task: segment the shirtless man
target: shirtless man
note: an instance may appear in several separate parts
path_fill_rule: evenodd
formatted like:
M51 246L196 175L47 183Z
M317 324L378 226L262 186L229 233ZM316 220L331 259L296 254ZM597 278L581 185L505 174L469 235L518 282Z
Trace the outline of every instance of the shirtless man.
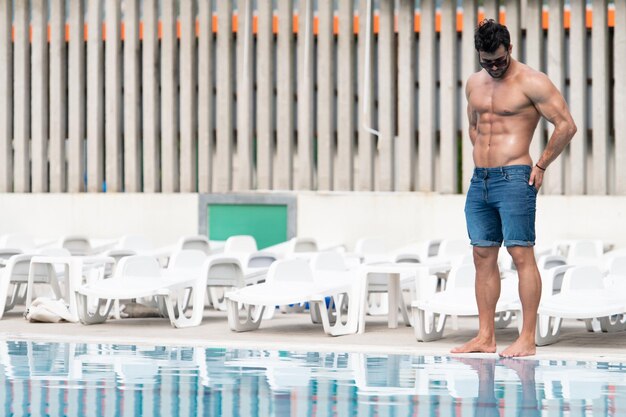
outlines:
M500 276L497 264L499 248L503 243L513 259L519 275L519 293L523 311L523 327L519 338L499 355L505 357L529 356L535 353L535 329L541 292L541 280L534 256L536 198L546 170L571 140L577 129L564 99L546 75L512 58L509 32L506 27L491 20L485 20L476 28L475 45L482 70L470 76L466 86L470 138L472 143L475 168L467 196L465 211L468 231L471 241L476 272L475 292L479 313L479 328L477 336L465 344L452 350L453 353L468 352L496 352L494 327L495 307L500 294ZM539 160L534 165L529 150L533 134L542 116L554 125L554 131Z

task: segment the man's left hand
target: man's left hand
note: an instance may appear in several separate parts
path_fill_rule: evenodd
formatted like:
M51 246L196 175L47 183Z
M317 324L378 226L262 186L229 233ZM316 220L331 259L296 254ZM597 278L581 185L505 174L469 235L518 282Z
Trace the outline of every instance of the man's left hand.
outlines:
M529 183L529 185L534 185L537 190L539 190L542 185L543 181L544 171L536 166L533 166L530 176Z

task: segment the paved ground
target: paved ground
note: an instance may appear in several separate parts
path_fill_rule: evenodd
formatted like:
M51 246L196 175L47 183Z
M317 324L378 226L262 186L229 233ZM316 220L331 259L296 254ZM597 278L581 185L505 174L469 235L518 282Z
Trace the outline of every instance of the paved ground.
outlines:
M88 326L70 323L29 323L23 318L20 310L6 312L0 323L0 339L32 339L61 342L88 342L199 346L210 346L321 351L400 353L446 355L452 347L463 343L474 335L477 327L477 318L461 318L456 331L451 322L447 323L444 338L438 341L426 343L416 341L412 327L402 327L388 330L385 317L367 317L365 334L336 337L326 336L320 325L312 324L307 314L277 314L273 320L263 322L260 329L250 332L236 333L229 330L225 313L206 310L202 325L194 328L176 329L171 327L168 320L157 318L110 320L104 324ZM606 333L587 333L582 322L566 321L559 343L538 348L535 358L544 359L600 360L626 362L626 332ZM498 349L502 350L517 337L515 326L497 331Z

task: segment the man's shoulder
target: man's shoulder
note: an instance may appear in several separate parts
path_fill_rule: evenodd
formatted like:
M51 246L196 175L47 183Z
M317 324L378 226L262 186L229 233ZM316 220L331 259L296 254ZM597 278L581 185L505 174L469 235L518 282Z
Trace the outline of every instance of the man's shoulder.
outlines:
M531 67L525 64L522 64L516 78L519 86L525 94L528 97L533 101L540 101L544 99L555 91L554 85L546 74Z
M518 69L516 78L526 84L541 83L550 82L546 74L529 66L526 64L518 62Z
M467 78L466 85L469 88L482 82L483 72L484 71L480 71L473 73Z

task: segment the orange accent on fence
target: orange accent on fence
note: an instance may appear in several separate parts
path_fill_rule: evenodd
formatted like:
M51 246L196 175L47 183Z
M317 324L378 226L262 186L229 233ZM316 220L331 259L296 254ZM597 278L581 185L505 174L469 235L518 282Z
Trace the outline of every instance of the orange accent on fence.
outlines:
M587 8L585 18L585 24L587 29L592 29L593 11ZM456 20L456 28L459 33L463 30L463 15L462 11L457 11ZM608 27L615 27L615 10L609 7L608 14ZM564 12L564 28L569 29L571 25L571 12L567 8ZM416 12L414 16L414 29L417 34L421 29L421 20L420 13ZM542 13L542 26L545 31L549 26L549 12L545 9ZM373 21L373 29L374 33L379 33L380 27L379 15L374 12ZM441 32L441 13L437 12L435 18L435 31ZM358 16L354 16L354 21L353 26L354 34L358 34L360 26L360 20ZM339 20L337 16L333 17L333 31L336 36L339 32ZM274 15L272 23L272 30L274 34L278 34L278 16ZM293 20L293 32L298 34L299 28L299 22L298 15L294 15ZM254 34L258 33L259 27L257 16L253 16L252 23L252 28ZM313 24L313 32L316 36L319 32L319 21L318 17L314 17ZM233 15L232 25L234 34L238 31L238 19L237 15ZM213 32L218 33L218 19L216 15L213 15ZM506 14L502 9L499 13L499 21L506 25ZM65 37L66 41L70 41L70 35L69 24L65 23ZM139 38L143 39L144 31L143 22L139 22ZM195 33L199 38L201 29L198 19L195 23ZM181 37L181 23L177 20L176 29L177 38ZM162 38L163 31L161 20L158 23L158 37ZM122 21L120 31L122 40L125 40L125 26ZM103 40L106 40L106 23L102 24L102 34ZM479 11L477 20L480 21L485 18L484 11ZM84 24L84 37L88 40L88 25ZM49 42L51 38L51 28L48 24L47 31L47 36ZM13 25L11 33L11 37L13 42L15 41L15 28ZM394 20L394 31L398 31L397 15ZM32 25L29 28L29 39L32 43Z

